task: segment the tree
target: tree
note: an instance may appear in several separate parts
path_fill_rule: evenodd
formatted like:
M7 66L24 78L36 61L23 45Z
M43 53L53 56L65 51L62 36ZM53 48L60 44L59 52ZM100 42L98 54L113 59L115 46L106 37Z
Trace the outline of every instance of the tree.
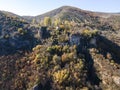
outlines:
M54 22L54 25L57 26L60 24L61 24L61 22L60 18L56 18Z
M52 23L52 21L50 17L45 17L44 20L44 25L46 26L50 26Z
M32 19L32 24L36 24L37 23L36 19Z

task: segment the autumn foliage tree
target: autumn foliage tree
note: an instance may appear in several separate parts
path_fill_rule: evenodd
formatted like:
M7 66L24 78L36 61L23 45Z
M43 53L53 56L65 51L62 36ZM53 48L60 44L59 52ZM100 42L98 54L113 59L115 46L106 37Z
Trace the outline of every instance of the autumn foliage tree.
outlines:
M52 22L51 18L49 17L45 17L44 20L44 25L47 26L51 26Z
M57 26L61 24L61 22L60 18L56 18L54 21L54 25Z

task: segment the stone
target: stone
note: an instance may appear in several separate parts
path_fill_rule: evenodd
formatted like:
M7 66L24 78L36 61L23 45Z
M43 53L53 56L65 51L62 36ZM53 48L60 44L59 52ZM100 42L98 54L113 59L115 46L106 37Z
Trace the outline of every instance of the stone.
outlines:
M79 45L80 43L80 38L81 38L80 34L74 34L72 35L71 35L69 40L71 45Z
M116 85L120 86L120 77L118 76L114 76L112 77L114 82Z
M90 40L90 44L96 46L96 38L91 38Z

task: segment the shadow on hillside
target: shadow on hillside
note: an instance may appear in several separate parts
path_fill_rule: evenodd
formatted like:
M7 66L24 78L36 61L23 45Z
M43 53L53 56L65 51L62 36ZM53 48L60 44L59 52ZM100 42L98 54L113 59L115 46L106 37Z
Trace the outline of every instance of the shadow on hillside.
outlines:
M94 61L91 56L89 52L89 51L85 52L84 53L86 62L88 71L88 80L92 86L97 86L98 89L99 87L99 90L101 90L99 86L101 81L97 75L96 72L94 65ZM96 87L91 87L89 85L90 90L96 90Z
M35 86L33 90L51 90L51 87L50 82L47 82L44 86L42 84L38 84L36 87Z
M109 41L106 37L100 36L98 36L97 45L98 48L103 50L102 54L106 57L106 53L108 52L112 54L112 58L114 59L114 62L120 64L120 46L119 46L110 40Z
M29 41L29 44L22 44L24 43L20 44L16 44L12 46L12 44L13 43L9 42L4 43L0 42L0 56L4 56L18 54L22 54L31 52L33 47L34 47L41 42L37 42L37 39L34 39L34 42L32 39L30 43Z
M19 50L12 50L0 51L0 56L6 56L11 55L12 56L16 54L23 55L26 53L32 52L31 51L31 49L27 50L29 49L21 49Z

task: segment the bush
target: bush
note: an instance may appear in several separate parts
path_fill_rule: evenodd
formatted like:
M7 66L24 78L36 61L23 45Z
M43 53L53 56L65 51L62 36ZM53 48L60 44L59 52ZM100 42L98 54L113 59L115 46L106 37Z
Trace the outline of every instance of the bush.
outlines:
M44 25L46 26L50 26L52 23L52 21L50 17L45 17L44 20Z
M25 30L22 29L24 28L18 28L18 32L22 35L26 34L28 32Z
M98 30L91 30L85 29L87 30L83 30L82 35L89 37L92 37L97 35L98 34Z
M57 72L56 71L53 75L53 79L55 80L52 80L56 83L61 84L66 81L69 76L69 71L66 69L62 69L64 70L61 70Z
M62 62L66 62L69 61L69 56L68 55L70 54L65 54L65 52L62 56Z
M54 54L53 59L54 64L61 64L61 57L57 55L55 55Z

